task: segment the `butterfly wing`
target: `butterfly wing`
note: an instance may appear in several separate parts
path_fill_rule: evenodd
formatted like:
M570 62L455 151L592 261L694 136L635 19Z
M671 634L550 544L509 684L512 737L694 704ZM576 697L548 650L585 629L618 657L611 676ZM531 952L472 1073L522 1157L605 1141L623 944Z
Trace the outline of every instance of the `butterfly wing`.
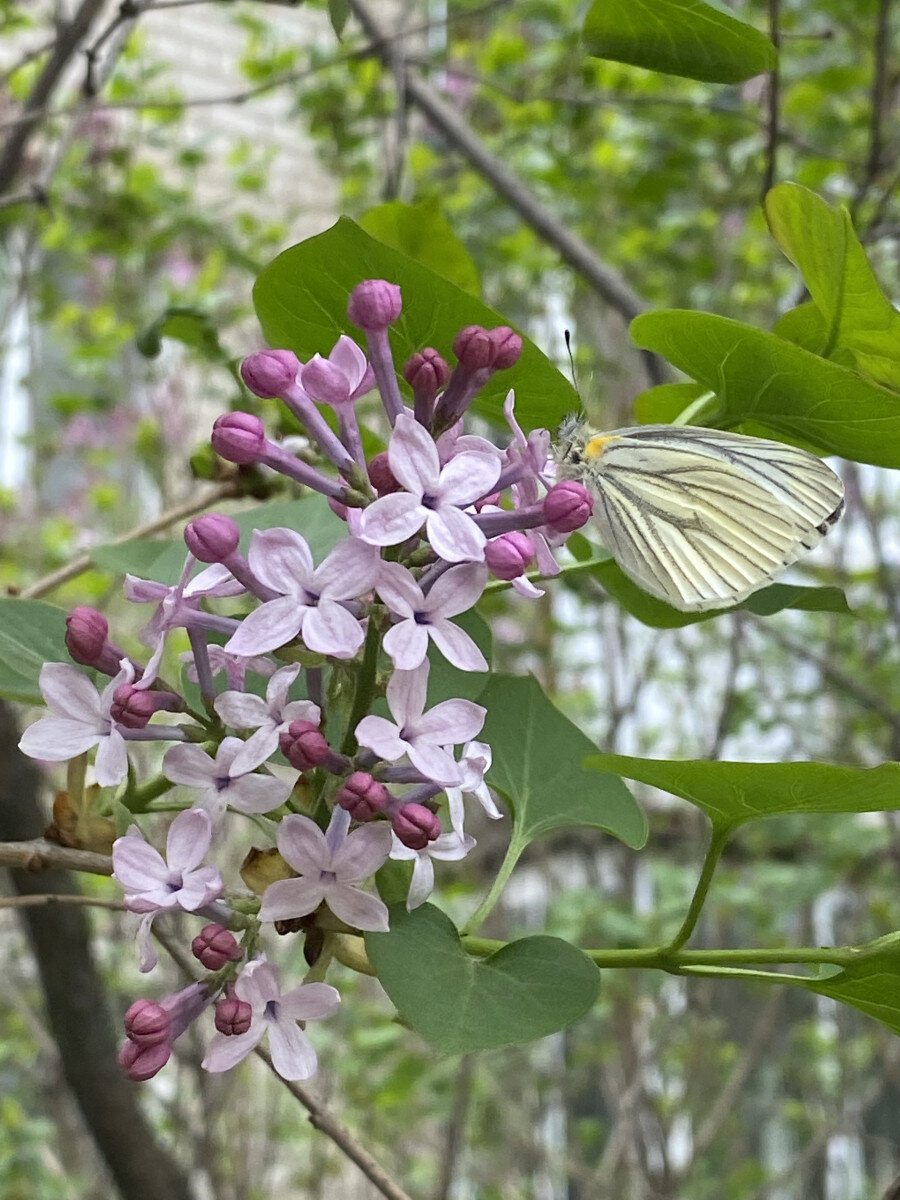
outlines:
M719 431L689 427L647 426L617 431L609 437L585 477L597 494L595 517L605 542L624 571L644 590L683 611L700 611L739 603L818 543L843 510L843 487L838 475L812 454L785 444Z

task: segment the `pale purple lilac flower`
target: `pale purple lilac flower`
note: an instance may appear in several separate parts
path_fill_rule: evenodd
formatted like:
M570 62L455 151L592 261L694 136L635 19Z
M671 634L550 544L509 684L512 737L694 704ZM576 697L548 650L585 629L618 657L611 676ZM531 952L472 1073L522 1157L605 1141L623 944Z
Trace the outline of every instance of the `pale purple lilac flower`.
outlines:
M458 861L464 858L475 845L475 838L455 831L443 834L418 851L407 846L393 833L390 859L413 862L413 871L406 903L407 911L411 911L425 902L434 888L434 860L447 861Z
M188 554L180 579L174 588L159 582L126 575L125 594L130 601L141 603L157 603L157 608L150 621L141 632L141 639L152 651L152 655L137 686L141 688L149 687L157 678L164 648L166 634L173 628L189 625L197 629L210 629L230 633L234 627L234 620L200 612L200 602L205 596L226 597L242 594L245 589L222 564L214 564L201 571L193 580L189 578L195 563L194 555Z
M317 1058L312 1044L297 1023L330 1016L338 1007L341 998L335 988L323 983L303 984L285 994L280 991L277 968L258 958L244 968L233 987L236 997L252 1007L251 1027L244 1033L229 1035L216 1033L208 1047L201 1066L209 1072L221 1072L231 1069L246 1057L267 1034L274 1068L286 1080L308 1079L316 1070Z
M449 619L473 607L483 590L487 580L487 570L479 564L463 564L452 567L437 578L426 595L409 570L399 563L382 564L377 591L392 613L401 618L385 635L383 645L398 670L413 670L425 660L429 638L451 664L465 671L488 671L488 664L472 638Z
M490 790L484 780L484 776L491 766L492 754L490 746L480 741L471 741L465 745L459 763L463 773L462 781L458 786L445 788L447 797L452 829L458 836L463 837L464 808L463 795L473 795L481 805L487 816L492 820L501 819L503 815L497 807Z
M387 761L396 761L405 754L413 765L428 779L442 786L461 784L464 776L463 769L445 747L470 741L483 727L486 710L473 702L461 699L447 699L425 712L429 666L427 659L420 667L410 671L395 671L387 685L387 701L394 721L375 715L365 716L355 730L357 741Z
M284 527L254 532L248 556L252 570L261 580L279 594L278 598L263 604L248 615L226 645L225 652L246 656L258 655L282 646L300 634L307 649L340 658L351 658L362 644L364 636L360 622L340 603L370 592L377 578L380 562L377 550L356 538L345 538L316 569L307 542L300 534Z
M216 819L220 818L228 806L243 813L267 813L284 803L292 789L292 783L271 775L247 773L236 760L247 743L236 737L225 737L221 743L214 759L196 744L183 744L171 748L163 758L162 773L174 783L196 789L199 793L194 803Z
M297 381L307 395L312 399L338 409L351 404L374 388L374 375L365 354L353 340L345 335L341 335L327 359L316 353L306 364L300 365Z
M278 826L277 843L280 854L301 877L275 881L266 889L259 914L260 921L275 921L295 918L314 912L323 901L339 919L356 928L379 932L388 931L388 910L380 898L364 892L357 886L373 875L387 859L391 843L390 828L384 823L368 824L349 834L350 813L338 806L333 812L326 834L308 817L297 815L286 816Z
M29 757L51 762L65 761L83 753L94 746L98 746L94 768L97 782L104 787L120 783L127 774L128 766L126 744L121 730L110 717L110 710L117 687L134 681L134 669L130 662L123 660L120 671L99 694L93 684L77 667L62 663L45 663L41 669L39 685L43 697L54 716L43 718L24 731L18 747Z
M141 922L138 935L141 948L141 970L146 973L156 965L157 957L149 940L150 928L154 916L160 911L177 909L194 912L221 896L225 888L217 868L201 865L212 841L212 820L204 809L194 808L178 814L169 827L165 858L147 842L137 826L133 824L125 836L116 839L112 847L113 876L125 890L125 906L132 912L146 914Z
M490 491L500 474L500 460L494 455L460 452L442 468L434 441L425 429L406 411L397 417L388 450L391 471L405 490L381 497L364 510L359 521L362 539L374 546L397 545L416 534L425 525L428 540L438 557L450 562L483 561L485 536L469 515L462 510Z
M290 664L276 671L268 682L266 700L252 693L231 691L221 694L215 701L215 710L224 723L235 728L253 728L257 731L245 742L231 765L232 772L239 775L251 771L265 761L277 749L281 732L287 730L292 721L303 720L318 725L321 718L320 709L308 700L288 701L288 693L300 670L299 664Z

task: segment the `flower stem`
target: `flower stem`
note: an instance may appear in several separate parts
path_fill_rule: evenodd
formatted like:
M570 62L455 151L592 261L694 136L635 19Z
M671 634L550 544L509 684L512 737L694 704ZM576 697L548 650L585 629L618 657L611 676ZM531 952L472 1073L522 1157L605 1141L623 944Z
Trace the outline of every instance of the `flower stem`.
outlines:
M359 669L353 703L341 748L342 754L351 755L357 750L355 730L360 721L368 714L374 694L381 635L378 626L374 619L370 618L364 647L362 664Z
M708 893L718 861L732 830L730 825L714 824L710 843L694 893L691 900L688 912L679 930L667 948L671 951L676 951L688 941L695 928Z
M133 789L122 797L123 804L133 813L146 812L149 802L173 788L174 784L163 775L159 774L142 785Z
M496 904L524 848L522 844L513 836L499 870L488 892L474 913L460 931L461 936L467 939L471 931L478 929Z

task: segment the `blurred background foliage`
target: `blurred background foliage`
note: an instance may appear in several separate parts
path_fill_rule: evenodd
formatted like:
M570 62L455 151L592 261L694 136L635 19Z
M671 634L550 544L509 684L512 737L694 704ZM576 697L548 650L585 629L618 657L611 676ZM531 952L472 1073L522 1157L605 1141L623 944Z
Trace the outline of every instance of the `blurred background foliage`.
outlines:
M0 581L16 589L192 495L210 469L201 447L218 410L250 405L233 364L260 344L249 292L258 269L297 238L391 200L433 206L470 252L485 300L528 333L567 371L564 330L571 330L576 383L593 420L610 428L633 421L632 400L651 383L622 318L498 192L493 179L423 117L403 82L411 71L439 94L493 157L622 277L647 306L700 308L768 328L804 295L796 274L768 233L760 201L769 184L790 178L849 208L888 296L900 295L898 63L884 43L890 0L737 0L723 5L781 43L779 74L732 86L705 84L584 57L579 31L586 6L567 0L421 0L373 5L391 36L378 46L337 3L100 4L11 173L0 170L0 334L4 350L0 484ZM574 1027L535 1046L439 1061L396 1023L376 984L343 971L341 1017L316 1031L323 1061L315 1086L415 1195L440 1200L720 1200L869 1200L900 1174L900 1051L889 1031L828 1000L751 985L607 970L597 1010ZM864 766L900 756L898 489L886 471L848 465L846 519L795 578L845 587L855 615L741 612L686 629L651 630L627 615L592 580L575 577L534 605L495 596L489 609L499 668L532 672L603 749L660 756L824 760ZM890 815L775 819L747 827L731 845L702 919L698 946L856 943L896 928L900 826ZM304 1121L298 1108L256 1062L223 1079L199 1072L200 1047L188 1038L177 1063L141 1092L147 1112L202 1196L233 1200L292 1195L352 1200L376 1194ZM654 944L678 927L695 881L706 833L699 813L650 793L651 841L640 855L584 829L533 846L484 933L503 938L545 930L590 946ZM100 1200L111 1187L61 1078L33 964L10 911L0 917L6 969L0 979L0 1196ZM0 2L0 123L10 139L76 4ZM120 1014L140 987L124 918L97 910L94 945L114 1009ZM462 869L445 873L441 901L454 915L468 912L502 856L504 832L492 826ZM96 604L121 623L120 576L93 568L53 593L54 604Z

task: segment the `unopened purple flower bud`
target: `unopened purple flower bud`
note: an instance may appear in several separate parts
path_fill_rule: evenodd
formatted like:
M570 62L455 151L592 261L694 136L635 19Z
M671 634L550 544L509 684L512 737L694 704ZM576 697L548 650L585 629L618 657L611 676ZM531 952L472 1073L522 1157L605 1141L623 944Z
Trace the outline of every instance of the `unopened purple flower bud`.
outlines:
M257 352L245 358L240 367L241 376L250 391L262 398L271 398L280 397L285 390L296 382L300 364L296 355L292 351L275 349Z
M401 485L397 480L391 470L387 451L382 451L374 456L369 462L367 468L369 479L378 495L382 496L403 490Z
M220 971L227 963L240 961L243 954L233 934L218 923L212 923L205 926L191 943L192 954L210 971Z
M266 452L267 442L263 422L256 416L243 412L229 412L220 416L214 423L211 438L213 449L223 458L239 465L248 465L258 462Z
M170 1041L171 1020L169 1012L160 1004L146 999L138 999L130 1006L125 1015L124 1021L126 1036L139 1047L145 1048Z
M495 356L491 365L497 370L511 368L520 358L522 351L522 339L514 330L507 326L501 326L490 331L490 336L495 348Z
M543 511L546 524L555 531L561 533L570 533L582 527L592 515L594 501L591 494L584 485L574 480L564 480L551 487L544 498Z
M424 805L410 803L402 806L392 818L392 828L401 842L408 847L415 850L421 850L441 835L441 824L436 815Z
M391 800L391 795L385 786L365 771L356 771L347 778L336 797L336 803L350 813L354 820L363 821L371 819L375 814L384 810Z
M516 530L502 535L489 541L485 547L485 562L493 574L499 579L508 581L519 577L527 570L535 556L533 544L524 532Z
M223 997L217 1004L215 1011L215 1028L225 1036L233 1036L246 1033L250 1028L252 1017L252 1008L250 1004L234 995Z
M126 1040L118 1053L118 1061L128 1078L134 1082L145 1082L157 1074L167 1062L171 1054L171 1045L167 1042L161 1042L144 1048L131 1040Z
M365 331L383 331L399 316L402 308L401 291L399 286L384 280L367 280L362 282L351 292L348 302L347 313L350 321Z
M206 563L224 563L237 549L240 539L240 531L236 523L228 516L218 513L209 513L200 516L189 522L184 531L184 539L188 549L199 561Z
M153 714L158 711L178 712L182 705L179 697L170 692L140 689L131 684L123 684L115 689L110 709L110 716L113 721L128 729L141 729L146 727Z
M331 752L327 741L318 726L312 722L304 720L295 720L280 734L279 745L282 752L289 762L299 771L308 771L326 762Z
M108 639L109 626L104 616L96 609L86 606L78 606L66 617L65 643L72 659L81 665L92 666L100 656Z
M414 392L433 395L448 382L450 371L449 366L443 357L434 348L428 347L420 352L414 353L404 365L402 373L405 380L412 388Z
M456 336L453 343L453 351L462 366L471 371L482 370L494 366L497 348L490 332L481 326L473 325L464 328Z

